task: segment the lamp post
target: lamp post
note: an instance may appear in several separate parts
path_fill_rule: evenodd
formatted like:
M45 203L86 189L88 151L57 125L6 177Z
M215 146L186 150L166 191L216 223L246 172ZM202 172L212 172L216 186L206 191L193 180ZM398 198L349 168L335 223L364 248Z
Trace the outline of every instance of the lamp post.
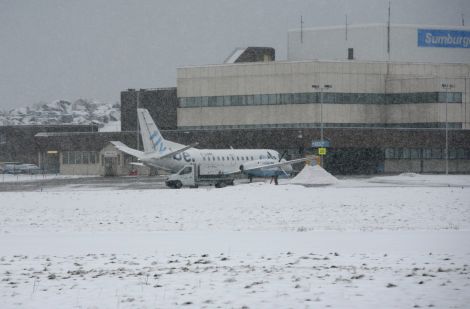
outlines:
M139 150L140 146L140 129L138 117L138 110L140 107L140 92L142 89L136 91L136 117L136 143L137 145L136 149Z
M448 96L449 90L450 90L456 86L452 84L448 84L442 83L442 87L445 91L445 141L445 171L447 176L449 170L448 165L448 161L449 157L448 150Z
M317 84L312 85L312 87L313 89L321 91L320 92L320 139L323 144L324 139L323 128L324 128L323 119L323 93L324 91L332 88L332 85L328 84L321 86ZM323 168L323 156L320 157L321 161L321 165Z

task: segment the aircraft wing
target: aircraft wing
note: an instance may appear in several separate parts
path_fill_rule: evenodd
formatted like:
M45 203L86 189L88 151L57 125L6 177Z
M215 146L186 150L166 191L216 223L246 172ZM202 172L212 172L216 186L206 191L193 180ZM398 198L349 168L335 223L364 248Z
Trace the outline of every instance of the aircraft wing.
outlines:
M247 168L243 168L243 170L238 170L230 172L224 173L226 175L241 173L249 171L253 171L255 170L268 168L279 167L293 164L303 162L309 160L306 158L300 158L302 159L298 159L287 161L279 162L270 164L260 165L253 167Z
M130 155L140 158L144 155L144 152L131 148L119 141L111 141L112 144L119 150Z
M163 159L174 156L175 155L185 151L198 145L198 143L193 143L193 144L186 146L174 151L172 151L161 156L157 156L156 152L145 153L142 158L143 159Z
M305 158L302 158L300 159L295 159L293 160L280 162L271 164L261 165L255 167L249 168L245 168L244 167L243 172L251 171L259 169L263 169L268 168L278 167L286 165L289 165L306 161L309 159Z

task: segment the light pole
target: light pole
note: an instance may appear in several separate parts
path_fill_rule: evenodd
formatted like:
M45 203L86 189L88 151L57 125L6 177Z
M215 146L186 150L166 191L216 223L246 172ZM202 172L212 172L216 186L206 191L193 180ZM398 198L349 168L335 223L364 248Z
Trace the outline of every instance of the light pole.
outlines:
M320 91L320 139L322 144L324 140L323 127L324 127L323 120L323 94L324 90L327 90L332 88L332 85L328 84L321 86L317 84L313 84L315 85L312 85L312 88ZM323 168L323 156L320 157L321 161L321 165Z
M449 157L448 150L448 96L449 90L450 90L456 86L452 84L442 84L442 88L445 89L445 104L446 102L445 109L445 171L447 176L449 170L448 166L448 161Z
M138 117L138 110L140 107L140 92L142 89L136 91L136 129L136 140L137 148L135 149L139 150L140 146L140 129Z

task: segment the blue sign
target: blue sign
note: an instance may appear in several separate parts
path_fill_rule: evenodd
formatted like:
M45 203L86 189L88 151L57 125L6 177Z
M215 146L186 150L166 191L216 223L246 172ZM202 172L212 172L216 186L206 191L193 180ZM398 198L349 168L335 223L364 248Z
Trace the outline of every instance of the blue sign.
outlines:
M312 143L312 148L326 148L330 147L330 141L328 140L313 140Z
M419 47L429 47L452 48L470 48L470 31L456 30L427 29L418 29L418 38L417 42Z

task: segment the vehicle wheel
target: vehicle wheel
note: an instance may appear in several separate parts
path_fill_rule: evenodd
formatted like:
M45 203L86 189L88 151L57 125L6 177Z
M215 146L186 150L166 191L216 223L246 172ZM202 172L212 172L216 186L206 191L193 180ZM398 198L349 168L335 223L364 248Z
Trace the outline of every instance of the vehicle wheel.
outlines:
M226 183L224 182L219 182L215 184L215 187L218 188L222 188L226 186Z
M176 181L174 185L174 186L176 189L180 189L182 186L182 185L181 181Z

